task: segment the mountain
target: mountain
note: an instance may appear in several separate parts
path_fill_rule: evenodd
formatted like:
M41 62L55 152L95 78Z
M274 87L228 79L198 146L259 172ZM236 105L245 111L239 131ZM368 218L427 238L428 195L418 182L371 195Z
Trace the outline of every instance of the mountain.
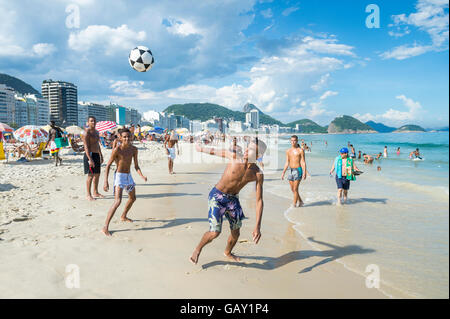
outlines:
M296 123L300 125L300 132L303 133L327 133L327 128L321 126L311 120L307 119L303 119L301 120L300 120L288 123L286 126L294 128L296 127Z
M356 133L376 133L376 131L366 124L363 123L355 118L350 116L345 115L336 118L328 125L328 133L343 133L347 134Z
M376 131L382 133L389 133L394 131L397 129L394 127L390 127L385 125L381 123L377 123L373 121L369 121L365 123L365 124L369 126Z
M394 131L394 133L400 133L417 132L425 132L425 129L417 125L413 125L409 124L411 125L405 125L401 127Z
M28 94L26 93L35 94L41 96L40 92L36 90L30 85L15 77L5 74L0 73L0 84L4 84L9 87L13 88L16 91L21 94Z
M220 105L209 103L189 103L185 104L177 104L171 105L164 110L164 112L169 113L173 113L176 115L183 115L191 120L198 120L205 121L215 117L223 118L229 120L233 120L245 122L245 112L238 111L234 111ZM265 114L258 109L259 113L259 120L260 124L274 125L275 124L282 126L285 124ZM255 105L252 106L257 109Z

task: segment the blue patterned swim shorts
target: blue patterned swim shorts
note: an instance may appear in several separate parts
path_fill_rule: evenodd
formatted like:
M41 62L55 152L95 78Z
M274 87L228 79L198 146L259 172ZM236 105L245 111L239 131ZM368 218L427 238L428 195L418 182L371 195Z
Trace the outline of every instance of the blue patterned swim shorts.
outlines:
M232 195L224 193L214 187L209 194L208 203L209 209L208 216L210 227L210 232L221 232L223 220L224 215L227 218L230 224L230 229L233 230L239 229L242 225L242 221L245 217L237 195Z

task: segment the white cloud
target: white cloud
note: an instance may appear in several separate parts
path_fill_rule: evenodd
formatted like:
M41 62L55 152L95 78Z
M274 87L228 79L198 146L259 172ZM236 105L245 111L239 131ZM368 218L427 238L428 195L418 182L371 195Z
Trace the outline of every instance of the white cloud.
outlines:
M385 52L379 55L385 59L393 58L401 60L426 53L432 51L448 50L449 32L449 17L448 10L449 4L447 0L419 0L416 4L416 12L407 15L405 14L395 15L391 16L394 23L388 26L396 28L396 31L388 31L389 35L396 37L400 37L410 33L409 26L413 26L424 32L428 33L431 39L431 44L427 45L418 45L414 44L413 46L405 45L396 47L390 51Z
M397 125L410 124L414 121L422 121L425 112L423 109L422 105L418 102L406 97L405 95L399 95L395 98L403 102L403 106L408 110L406 111L391 108L382 114L374 115L370 113L362 114L357 113L352 116L364 122L366 122L370 120L375 121L381 121L385 124L392 125Z
M288 7L290 8L285 8L287 9L283 10L282 14L285 16L288 16L294 12L300 9L298 8L300 7Z
M329 97L335 96L338 95L338 92L332 91L326 91L320 98L320 100L324 100L328 98Z
M140 41L143 41L146 37L145 31L141 31L137 32L129 29L127 25L121 25L120 27L114 28L104 25L91 25L83 30L74 32L71 33L68 40L68 44L70 48L76 51L82 52L91 50L93 48L102 49L106 54L110 54L117 50L129 50L133 47L138 45Z
M263 10L260 12L263 17L266 18L271 18L273 17L273 13L271 9L269 8L265 10Z
M52 53L56 51L56 47L52 44L48 43L40 43L33 45L32 49L33 53L40 57L41 57L52 54Z
M184 36L186 36L194 34L202 34L203 32L195 27L192 22L186 21L177 21L171 20L173 21L169 21L170 25L166 27L170 33L179 35Z

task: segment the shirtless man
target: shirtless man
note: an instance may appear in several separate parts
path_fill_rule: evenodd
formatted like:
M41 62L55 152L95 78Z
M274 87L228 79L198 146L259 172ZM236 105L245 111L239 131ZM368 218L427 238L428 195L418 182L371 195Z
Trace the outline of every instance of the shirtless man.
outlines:
M174 174L173 169L173 165L175 157L176 157L175 152L175 144L176 146L177 154L179 155L178 137L175 133L174 130L172 130L170 135L166 135L164 146L165 146L168 157L168 166L169 174Z
M101 169L101 165L103 162L103 156L101 152L101 148L99 143L100 139L99 132L95 129L96 123L96 118L93 116L89 116L88 121L88 127L85 132L83 136L83 141L85 150L84 159L84 173L88 175L86 183L87 191L87 199L91 201L97 198L104 198L104 196L100 194L98 190L99 178ZM92 197L91 193L91 186L93 181L94 183L94 193Z
M200 242L190 257L192 263L197 264L199 256L204 246L220 235L224 216L229 220L231 231L224 253L225 256L234 261L241 260L231 252L237 242L240 234L240 230L244 216L238 197L239 193L244 186L250 182L256 181L256 224L253 233L253 242L258 243L261 236L260 230L263 207L263 191L262 187L264 179L264 175L256 164L256 159L262 156L266 149L266 144L258 139L254 139L249 144L242 157L225 149L217 149L196 145L197 151L226 158L230 160L221 178L209 194L209 212L208 214L210 227L208 232L204 234Z
M289 168L288 180L293 194L293 202L292 207L300 207L304 205L299 193L298 190L301 180L306 178L306 174L307 172L306 167L305 154L303 149L299 146L298 141L298 137L294 135L290 138L291 144L291 148L286 151L286 161L281 177L282 181L283 180L287 169Z
M50 152L55 158L55 166L58 166L58 161L60 166L62 163L62 159L59 155L59 149L56 145L55 143L55 139L63 136L63 132L60 128L56 126L54 121L50 121L50 125L51 127L49 131L49 138L45 147L46 149L49 144L50 144Z
M138 149L131 144L132 136L130 130L124 129L120 132L121 144L114 149L107 164L106 171L106 175L104 185L104 191L108 193L109 187L108 179L109 175L109 170L113 162L117 162L117 170L114 176L114 188L115 200L109 211L102 231L106 236L110 236L109 227L110 222L117 209L121 204L123 189L127 191L129 197L120 220L127 222L132 222L132 220L127 217L127 214L131 208L136 199L135 188L135 184L130 173L130 168L133 159L136 171L146 183L147 179L142 173L138 164Z

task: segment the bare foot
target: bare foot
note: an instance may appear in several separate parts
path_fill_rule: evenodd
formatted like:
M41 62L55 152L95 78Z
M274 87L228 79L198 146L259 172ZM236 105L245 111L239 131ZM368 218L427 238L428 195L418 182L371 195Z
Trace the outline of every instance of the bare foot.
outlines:
M111 234L106 227L104 227L103 226L102 231L106 236L111 236Z
M90 195L89 195L85 198L90 201L94 201L96 199L94 198Z
M235 261L239 262L240 260L241 259L237 256L231 253L229 254L224 253L225 256L230 259L234 261Z
M121 217L121 221L126 222L133 222L133 220L127 217Z
M197 264L200 252L198 250L194 250L193 254L192 255L189 259L195 266Z
M296 207L300 207L304 206L304 202L301 201L301 203L300 201Z
M93 196L96 198L105 198L105 196L101 194L97 193L96 192Z

